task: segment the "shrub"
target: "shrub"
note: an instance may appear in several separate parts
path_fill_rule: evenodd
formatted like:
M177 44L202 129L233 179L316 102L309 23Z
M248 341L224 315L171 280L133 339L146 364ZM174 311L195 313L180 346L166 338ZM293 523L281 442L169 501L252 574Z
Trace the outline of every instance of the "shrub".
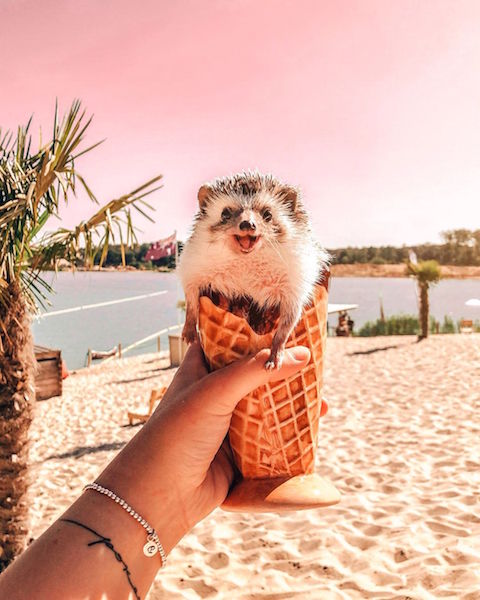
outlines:
M418 335L419 331L419 322L417 317L412 315L395 315L383 320L379 319L374 322L367 322L359 330L357 335L363 337L389 335Z
M397 335L418 335L419 329L419 322L418 318L412 315L394 315L383 320L379 319L373 322L366 322L355 335L363 337ZM453 334L459 330L460 322L456 325L451 317L445 315L441 325L432 315L430 318L429 328L431 333ZM476 320L474 324L474 331L480 332L480 321Z
M452 334L456 332L456 329L455 324L452 318L446 315L445 315L443 323L440 329L440 333L445 334Z

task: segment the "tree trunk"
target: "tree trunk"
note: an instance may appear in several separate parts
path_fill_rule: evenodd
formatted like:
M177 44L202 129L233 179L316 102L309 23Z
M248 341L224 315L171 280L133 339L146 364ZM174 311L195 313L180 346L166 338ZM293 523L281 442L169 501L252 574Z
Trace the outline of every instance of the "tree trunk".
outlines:
M419 341L428 337L429 323L429 305L428 288L428 284L422 282L419 286L419 310L420 330Z
M34 399L34 378L35 362L29 314L21 291L18 284L10 284L5 305L0 304L0 573L23 550L25 545L27 508L25 501L25 495L28 485L27 477L28 435Z

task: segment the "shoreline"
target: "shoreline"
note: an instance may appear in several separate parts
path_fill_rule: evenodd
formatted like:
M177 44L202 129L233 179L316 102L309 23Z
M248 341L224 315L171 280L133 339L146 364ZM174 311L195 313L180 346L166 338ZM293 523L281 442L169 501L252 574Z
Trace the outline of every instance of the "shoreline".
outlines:
M331 273L332 277L351 277L374 278L378 277L397 278L406 278L404 264L382 264L382 265L367 263L357 263L353 264L335 264L331 266ZM480 279L480 266L441 265L442 279Z
M405 264L383 264L361 263L356 263L352 264L335 264L331 265L331 277L384 278L408 278L405 274ZM442 279L457 279L461 280L468 279L480 279L480 266L440 265L442 275ZM140 269L130 266L125 267L107 267L88 269L81 267L73 270L68 268L62 268L57 271L62 272L72 272L76 271L83 272L93 272L110 273L127 272L175 273L175 269L169 269L165 267L161 267L156 269Z
M113 266L107 267L100 267L96 266L91 269L86 268L81 266L73 269L69 267L59 268L56 272L100 272L107 273L130 272L139 272L143 273L147 272L170 273L175 272L175 269L170 269L166 267L160 267L153 269L141 269L128 265L125 267L120 267ZM55 269L44 270L50 272L55 272Z

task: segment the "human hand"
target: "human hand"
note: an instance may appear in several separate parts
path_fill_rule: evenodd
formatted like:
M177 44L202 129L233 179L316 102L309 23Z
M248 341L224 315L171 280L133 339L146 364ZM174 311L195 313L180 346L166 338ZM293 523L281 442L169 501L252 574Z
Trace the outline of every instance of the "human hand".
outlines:
M265 350L252 357L245 358L211 374L207 372L199 342L195 342L190 348L160 405L147 423L106 468L96 481L128 502L155 530L167 554L187 532L225 499L234 476L234 468L229 445L225 438L235 406L244 396L259 386L294 374L306 365L310 356L309 350L300 346L286 351L283 365L279 370L265 371L264 364L269 352ZM142 551L146 538L145 530L110 499L89 490L80 496L69 508L6 572L8 576L0 578L0 596L18 599L45 597L55 600L84 597L130 598L132 589L137 597L144 597L162 563L157 557L146 557ZM116 561L109 555L110 550L114 552Z
M165 532L162 539L161 524L155 526L165 546L172 546L197 523L223 502L233 481L234 469L230 447L226 438L233 410L242 397L263 384L289 377L304 367L310 358L309 349L302 347L291 348L286 351L283 366L279 370L267 371L263 368L270 351L264 349L255 356L242 359L218 371L208 373L200 344L196 341L189 348L182 364L158 407L139 435L129 444L132 461L131 469L135 480L131 483L137 490L142 489L143 499L149 498L149 513L158 512L158 519L150 517L150 522L157 523L167 520L167 527L173 541L169 543ZM107 487L115 485L107 470L97 481Z
M247 357L213 373L208 373L200 345L197 341L190 348L169 389L151 419L151 426L164 429L165 443L162 459L168 467L171 484L176 488L178 501L183 507L183 512L187 517L189 527L202 519L225 500L234 476L233 460L229 444L226 438L233 411L240 400L247 394L263 384L289 377L304 367L310 358L309 349L302 347L292 348L286 353L283 368L273 373L268 373L264 367L269 350L260 351L256 356Z

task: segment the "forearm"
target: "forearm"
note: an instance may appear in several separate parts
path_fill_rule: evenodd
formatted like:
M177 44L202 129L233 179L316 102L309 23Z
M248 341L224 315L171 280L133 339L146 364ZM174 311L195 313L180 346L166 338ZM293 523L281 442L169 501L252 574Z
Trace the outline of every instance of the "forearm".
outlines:
M143 547L147 540L147 533L141 525L112 499L88 489L43 535L26 550L0 578L0 596L13 600L30 599L100 598L125 599L136 598L124 569L126 564L130 579L140 598L144 598L162 562L159 554L149 557L144 556ZM158 453L162 445L153 425L144 427L97 479L100 484L112 490L134 508L156 531L167 554L188 530L182 515L182 509L173 493L167 494L159 464ZM118 561L113 551L102 542L89 546L91 542L98 541L98 537L85 529L62 519L70 519L82 524L109 539L114 549L121 557L123 562Z
M268 351L261 352L208 375L200 346L196 342L190 348L166 395L153 415L142 429L95 481L122 498L154 528L166 552L170 551L187 531L224 501L234 476L231 454L227 444L222 443L227 433L233 411L238 401L257 387L269 381L288 377L307 364L311 354L303 348L288 349L284 365L280 370L267 372L264 367ZM89 489L73 504L71 508L30 547L0 578L0 597L12 600L50 600L101 599L124 600L137 597L144 598L161 564L161 556L146 557L142 550L148 538L145 529L114 500Z

